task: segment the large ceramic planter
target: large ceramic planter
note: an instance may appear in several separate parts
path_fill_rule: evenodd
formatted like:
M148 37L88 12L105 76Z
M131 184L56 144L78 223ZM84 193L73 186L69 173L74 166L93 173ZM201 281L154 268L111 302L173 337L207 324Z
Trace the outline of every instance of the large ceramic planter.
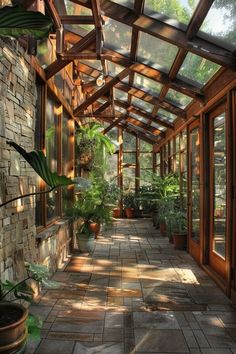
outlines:
M167 234L167 229L166 222L165 221L161 221L159 224L159 226L160 232L162 236L166 236Z
M92 222L94 223L89 223L89 229L92 233L96 234L95 235L96 240L98 236L101 228L101 224L100 223Z
M133 208L125 208L126 217L129 219L131 219L135 217L135 213Z
M186 249L187 239L187 234L183 232L184 233L177 233L173 232L172 235L173 237L174 249L179 250L184 250Z
M21 350L25 344L27 337L27 331L26 322L28 315L28 310L20 304L10 303L2 303L0 306L0 353L8 354L15 353Z
M93 251L94 245L94 239L95 235L93 234L89 235L80 233L77 233L77 241L78 247L81 253L89 253Z

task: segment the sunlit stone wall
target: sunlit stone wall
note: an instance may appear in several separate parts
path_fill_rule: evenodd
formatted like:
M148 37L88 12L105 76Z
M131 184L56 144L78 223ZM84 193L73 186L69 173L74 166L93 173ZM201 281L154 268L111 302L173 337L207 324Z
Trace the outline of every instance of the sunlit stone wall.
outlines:
M26 55L24 50L14 41L8 39L4 41L0 39L0 203L25 193L29 193L35 191L35 175L30 167L20 155L6 144L7 141L13 141L19 144L28 151L34 148L35 111L36 99L35 73L30 64L30 58ZM36 236L34 200L33 197L19 200L0 208L0 270L2 279L11 279L21 277L23 269L23 259L28 260L35 260L36 256L35 247L35 234Z

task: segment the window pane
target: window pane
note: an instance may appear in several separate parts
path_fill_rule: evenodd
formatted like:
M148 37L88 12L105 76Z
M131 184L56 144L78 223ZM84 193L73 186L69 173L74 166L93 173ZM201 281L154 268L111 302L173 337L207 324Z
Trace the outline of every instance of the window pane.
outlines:
M142 75L135 73L134 78L134 86L143 90L144 91L149 93L155 96L158 96L162 88L162 85L159 83Z
M122 54L129 56L129 54L131 47L131 43L132 29L131 27L111 19L110 18L107 22L106 20L104 27L103 26L104 31L105 47L112 49Z
M58 160L57 149L58 143L57 138L57 134L58 112L57 105L50 96L48 96L46 106L46 121L45 128L46 130L45 135L46 157L47 163L52 172L57 172L57 158ZM46 206L47 220L54 218L57 214L57 191L54 191L46 195Z
M162 125L159 124L153 121L152 120L151 126L160 130L160 131L164 131L168 128L162 126Z
M132 99L132 105L141 109L146 112L151 113L153 109L153 105L143 100L133 96Z
M102 68L101 61L99 60L79 60L79 63L81 63L91 67L100 71L102 70Z
M123 163L125 164L129 163L127 164L136 164L136 153L125 153L124 151L123 158Z
M136 137L126 132L123 132L123 151L136 151Z
M118 3L120 5L133 9L134 7L134 0L112 0L112 2Z
M161 108L159 108L158 111L157 117L158 116L161 118L170 122L173 122L177 117L176 115L165 110Z
M166 94L166 99L172 103L182 108L185 108L192 100L192 98L185 95L172 89L169 89L167 95Z
M137 60L154 68L159 69L165 72L169 72L172 65L177 54L178 48L175 46L148 34L140 31L140 37L137 55Z
M128 102L128 93L125 92L118 89L114 88L114 99L124 102Z
M114 77L118 75L119 73L125 69L126 68L118 64L115 64L109 61L107 61L108 65L108 72L110 76ZM129 76L128 76L123 79L122 78L122 82L127 83L128 85L129 81Z
M153 164L153 158L152 153L140 153L140 167L141 169L145 169L148 168L148 169L152 168Z
M161 14L165 15L173 19L175 19L182 23L187 24L188 24L195 9L199 1L200 0L196 0L190 1L183 0L175 1L177 0L161 1L145 0L145 2L144 13L149 16L162 20ZM171 24L174 25L173 21ZM168 23L170 23L169 20Z
M236 20L235 22L236 14L236 1L215 0L213 4L204 21L200 29L202 31L206 33L210 34L215 37L224 40L228 44L236 46Z
M181 67L177 76L180 78L185 77L192 80L192 81L200 83L201 86L204 86L216 72L220 69L220 65L219 65L199 56L192 53L188 53Z
M135 168L124 168L123 171L123 189L126 190L130 190L135 188Z
M225 258L225 249L226 227L226 147L225 124L225 113L219 116L214 119L214 184L214 239L213 250L221 256Z
M152 152L153 150L153 146L145 141L144 140L140 140L140 151L143 152Z
M139 115L135 113L131 112L130 111L129 116L140 121L144 123L147 123L147 119L142 117L142 116Z
M105 178L107 181L111 181L113 178L117 177L117 168L118 156L117 154L107 155L107 161L105 174Z
M39 61L40 65L44 68L45 68L50 64L52 63L53 59L52 53L53 51L53 47L51 41L48 39L42 39L44 40L37 41L37 56L36 56Z
M140 169L140 187L144 186L148 186L151 185L151 181L150 183L151 177L150 179L151 175L152 177L153 171L152 169L143 169L145 170Z

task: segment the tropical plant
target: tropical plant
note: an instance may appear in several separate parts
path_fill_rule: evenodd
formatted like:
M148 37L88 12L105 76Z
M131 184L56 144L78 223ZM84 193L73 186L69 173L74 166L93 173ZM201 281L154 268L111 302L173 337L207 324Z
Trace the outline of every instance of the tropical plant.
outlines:
M137 203L136 196L134 192L130 192L131 191L127 192L124 192L123 197L123 202L124 208L130 208L135 209L137 207Z
M65 176L60 176L55 172L51 172L47 164L45 155L44 155L43 151L37 151L27 152L20 146L14 142L6 142L11 146L17 151L21 154L34 170L43 180L50 188L50 189L44 192L40 192L30 193L25 195L19 196L0 204L0 207L4 206L9 203L22 198L29 196L48 193L52 192L55 189L62 186L66 186L74 184L75 185L82 190L89 188L90 184L88 180L80 177L76 177L73 181L72 179Z
M0 36L5 36L9 37L18 38L25 35L30 36L36 39L41 39L48 36L52 30L53 26L51 19L47 16L39 12L27 11L19 5L13 6L6 6L0 9Z
M29 303L33 303L33 298L34 292L29 284L30 281L34 281L38 284L42 284L48 288L58 288L58 283L49 279L50 274L46 266L38 264L29 263L25 262L26 275L24 279L16 283L11 282L8 280L4 281L0 281L0 303L4 304L8 302L12 303L13 300L21 301ZM28 332L31 337L28 339L38 340L40 336L40 330L42 323L40 317L30 314L28 317L27 322Z

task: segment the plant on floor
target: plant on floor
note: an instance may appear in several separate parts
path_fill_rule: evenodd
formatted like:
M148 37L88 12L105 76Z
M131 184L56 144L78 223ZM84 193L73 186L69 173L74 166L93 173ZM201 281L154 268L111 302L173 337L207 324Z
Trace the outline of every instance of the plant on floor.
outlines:
M130 191L124 191L123 196L123 205L125 209L126 217L129 218L134 218L136 209L137 209L138 205L135 193Z
M42 284L49 288L57 288L59 284L49 279L50 274L46 266L37 264L25 263L26 275L24 279L16 283L11 282L7 280L5 281L0 281L0 352L12 353L24 346L27 339L36 340L40 339L40 330L42 323L41 319L31 314L28 315L28 311L26 307L18 303L20 301L31 303L33 300L34 292L29 282L37 283L38 285Z
M101 130L104 129L99 124L93 123L87 126L81 127L80 126L76 133L77 150L78 162L78 166L83 168L85 170L91 171L94 165L94 160L96 153L101 152L104 150L110 154L114 153L115 149L114 145L111 141L107 136L103 134Z

